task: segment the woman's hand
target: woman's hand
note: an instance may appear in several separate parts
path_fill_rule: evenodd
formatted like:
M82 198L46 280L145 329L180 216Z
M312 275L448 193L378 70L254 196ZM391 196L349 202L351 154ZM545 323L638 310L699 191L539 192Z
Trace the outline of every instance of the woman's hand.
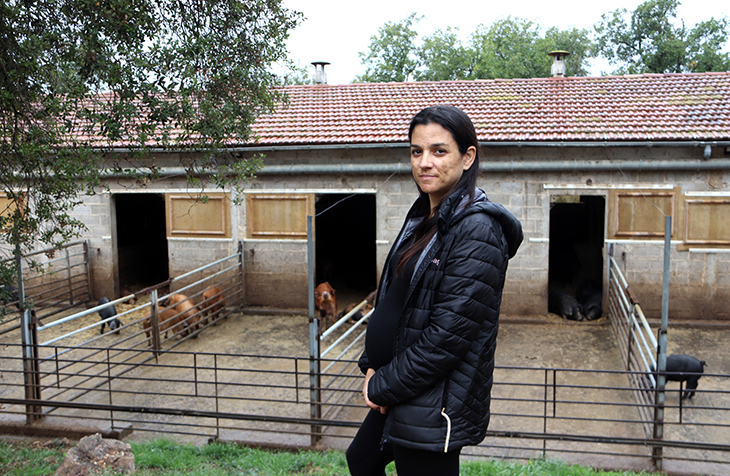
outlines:
M388 414L388 407L381 406L374 403L368 398L368 383L371 378L375 373L375 369L367 369L364 386L363 387L363 394L366 405L372 409L378 411L382 414Z

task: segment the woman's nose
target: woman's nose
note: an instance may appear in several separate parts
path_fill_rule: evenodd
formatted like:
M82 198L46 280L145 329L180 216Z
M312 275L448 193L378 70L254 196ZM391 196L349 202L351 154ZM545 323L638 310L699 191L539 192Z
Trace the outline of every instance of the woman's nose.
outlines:
M424 168L430 168L432 165L431 155L429 153L425 152L424 152L421 157L420 161L419 162L419 167Z

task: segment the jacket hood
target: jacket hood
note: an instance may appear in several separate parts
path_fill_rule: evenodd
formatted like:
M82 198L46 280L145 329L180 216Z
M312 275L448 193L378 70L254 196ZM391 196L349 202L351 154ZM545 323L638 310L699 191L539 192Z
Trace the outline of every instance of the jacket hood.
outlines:
M468 206L468 202L469 198L465 191L455 194L448 198L439 211L441 224L448 220L451 226L464 217L474 213L486 213L495 219L501 226L508 246L509 258L514 257L523 240L523 235L521 223L514 215L501 204L490 201L487 197L486 193L480 188L475 189L475 197L472 206Z
M523 235L521 223L517 218L502 205L491 201L487 201L479 205L485 212L493 217L500 223L508 246L509 258L514 257L523 240Z

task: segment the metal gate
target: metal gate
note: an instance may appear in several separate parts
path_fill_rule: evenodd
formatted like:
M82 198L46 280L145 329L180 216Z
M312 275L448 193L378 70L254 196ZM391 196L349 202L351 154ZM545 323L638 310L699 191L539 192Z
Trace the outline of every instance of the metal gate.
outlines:
M605 310L609 319L617 340L631 384L637 404L637 408L645 422L644 429L647 437L652 437L654 414L653 410L655 398L656 379L651 369L656 369L656 358L658 349L657 340L642 310L638 299L629 286L619 268L613 256L613 244L608 244L608 289Z
M684 382L680 381L679 390L673 398L677 404L668 404L667 396L671 393L665 388L666 378L672 374L666 370L669 283L670 243L671 217L665 217L664 270L662 293L662 320L660 328L653 330L643 312L638 298L624 277L614 257L614 244L609 244L607 249L608 287L606 310L622 356L634 399L636 411L640 414L647 443L652 449L652 462L657 469L664 469L667 461L679 464L700 460L723 467L728 464L726 454L730 448L727 444L730 439L727 416L728 404L722 394L709 390L704 391L707 397L715 397L711 405L692 405L688 407L683 395ZM726 382L726 376L703 373L704 381L716 377ZM693 442L685 441L689 437Z
M16 284L17 300L8 301L1 310L3 314L0 318L0 336L20 328L21 308L33 308L37 319L42 322L46 318L63 313L75 307L81 306L89 302L92 296L91 283L92 283L88 240L69 243L59 249L49 248L22 255L17 262L22 278L21 286Z

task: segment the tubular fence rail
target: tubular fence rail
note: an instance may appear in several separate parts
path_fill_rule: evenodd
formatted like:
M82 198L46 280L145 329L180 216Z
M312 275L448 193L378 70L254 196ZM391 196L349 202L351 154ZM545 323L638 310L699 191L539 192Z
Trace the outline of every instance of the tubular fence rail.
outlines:
M657 340L646 318L643 313L638 299L632 291L620 270L613 256L613 246L609 244L608 255L608 288L605 311L608 316L618 344L626 369L632 372L629 377L634 388L634 397L645 424L644 429L647 436L653 435L654 425L658 423L654 421L654 410L656 379L652 372L656 368L656 358L658 350Z
M320 367L319 374L328 376L318 383L321 389L320 401L322 405L322 419L336 418L343 408L341 404L347 395L346 391L355 391L359 395L362 387L361 372L355 359L363 352L366 327L361 327L372 314L372 310L363 315L360 311L369 301L364 300L348 313L344 315L321 335L320 342L332 341L319 355ZM313 334L318 335L319 319L313 321L318 330ZM353 316L360 315L359 319L352 323ZM335 333L342 327L344 332ZM322 365L322 359L327 359Z
M91 298L91 269L89 263L89 244L87 240L70 243L59 249L50 248L23 255L18 262L23 278L22 286L15 286L18 294L18 299L9 301L0 308L0 335L20 329L20 306L31 307L35 310L37 320L42 321L46 318L65 312L75 307L88 303ZM12 258L4 261L12 261L17 259Z

